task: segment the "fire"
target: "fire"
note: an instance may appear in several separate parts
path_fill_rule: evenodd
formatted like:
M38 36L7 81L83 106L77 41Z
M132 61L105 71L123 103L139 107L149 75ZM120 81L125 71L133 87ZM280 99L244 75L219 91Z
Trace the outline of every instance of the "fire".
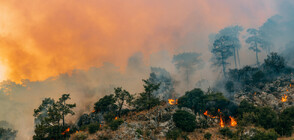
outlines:
M222 119L222 117L220 117L220 126L223 128L225 125Z
M229 117L231 120L231 121L230 125L234 127L235 125L236 127L237 123L235 119L233 117L229 116Z
M203 113L206 117L207 116L211 118L215 118L217 117L209 114L208 115L208 111L206 111Z
M288 86L291 87L291 84Z
M60 134L65 135L66 132L67 134L70 130L70 128L68 128L63 132Z
M91 112L94 113L96 111L94 110Z
M285 93L282 97L281 101L284 102L288 101L287 100L287 96L288 97Z
M170 105L174 105L178 104L178 99L174 100L175 99L168 99L168 101Z
M115 120L119 119L117 118L119 117L115 117Z

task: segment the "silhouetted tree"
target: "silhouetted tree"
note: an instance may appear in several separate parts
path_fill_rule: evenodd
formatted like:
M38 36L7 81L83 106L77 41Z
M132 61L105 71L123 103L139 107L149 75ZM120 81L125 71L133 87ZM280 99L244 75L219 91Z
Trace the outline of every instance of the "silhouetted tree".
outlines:
M227 61L228 58L232 56L231 44L227 42L230 40L231 40L229 36L221 36L220 38L215 40L213 44L213 47L211 51L212 52L214 56L213 57L213 65L218 67L221 66L222 66L223 70L223 74L226 78L226 66L230 64Z
M143 80L144 84L144 87L145 91L139 94L139 96L134 102L134 106L135 106L137 110L141 110L148 109L148 110L157 105L160 103L160 100L154 96L153 92L158 90L160 85L160 83L154 83L149 80Z
M118 105L118 115L120 118L121 114L122 108L125 103L125 102L130 105L133 99L133 96L127 91L123 89L121 88L123 87L116 87L118 88L114 88L115 94L115 96L114 97Z
M173 59L173 63L175 63L175 65L178 71L182 71L185 75L185 78L187 82L187 88L189 88L190 81L189 76L194 73L197 69L202 69L204 64L202 59L200 58L201 54L193 52L188 52L190 53L183 53L176 55L174 55Z

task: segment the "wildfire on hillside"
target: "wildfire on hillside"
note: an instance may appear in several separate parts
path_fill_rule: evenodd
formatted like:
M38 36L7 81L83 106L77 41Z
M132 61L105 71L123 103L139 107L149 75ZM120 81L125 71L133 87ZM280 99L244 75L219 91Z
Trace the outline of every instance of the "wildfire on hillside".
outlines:
M168 101L170 105L174 105L178 104L178 99L174 100L175 99L168 99Z
M281 101L284 102L288 101L287 100L287 96L288 97L285 93L282 97Z

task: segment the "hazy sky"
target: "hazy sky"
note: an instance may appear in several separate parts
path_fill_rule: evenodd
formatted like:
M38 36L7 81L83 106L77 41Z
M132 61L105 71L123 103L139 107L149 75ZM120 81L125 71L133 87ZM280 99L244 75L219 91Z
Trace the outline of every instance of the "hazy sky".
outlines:
M62 73L70 72L74 69L83 69L87 70L91 67L98 67L102 66L103 62L110 62L119 67L122 71L125 69L128 58L135 53L141 52L147 61L150 54L155 53L161 50L168 50L171 54L186 51L196 51L206 53L208 52L208 35L216 32L226 26L239 24L245 27L256 27L261 25L268 18L276 13L276 3L272 0L183 0L82 0L51 0L47 1L41 0L0 0L0 60L1 68L0 73L0 78L13 80L18 82L22 79L39 80L44 80L52 76L56 76ZM151 62L146 61L147 64Z

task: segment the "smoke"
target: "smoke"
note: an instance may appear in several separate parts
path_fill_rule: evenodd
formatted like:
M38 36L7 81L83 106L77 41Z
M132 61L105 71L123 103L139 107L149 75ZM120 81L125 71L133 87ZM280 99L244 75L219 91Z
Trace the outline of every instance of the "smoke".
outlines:
M92 104L105 94L113 93L113 87L121 86L132 93L139 93L143 89L141 80L149 77L150 67L161 67L170 73L171 79L178 82L173 83L176 93L183 93L187 90L182 77L177 71L172 62L173 55L185 52L201 52L201 57L206 64L204 68L192 74L191 79L191 85L195 85L199 79L206 79L210 81L201 83L209 84L211 80L218 79L217 74L211 70L209 60L212 54L208 51L209 35L216 32L225 27L238 24L244 27L258 28L270 17L274 15L279 11L283 17L278 23L286 26L280 30L285 31L294 21L288 12L293 6L279 2L282 6L288 6L282 10L276 9L274 0L249 1L245 0L227 0L220 2L216 0L187 0L183 1L173 0L152 1L144 0L140 1L128 0L121 1L117 0L108 0L62 1L58 0L42 1L44 0L24 1L12 0L8 1L0 1L0 65L0 72L5 72L4 77L8 80L1 82L0 97L0 103L2 107L0 113L0 120L6 120L13 124L18 130L18 139L31 139L34 127L33 109L37 108L43 99L50 97L56 99L65 93L71 93L72 102L77 102L76 115L69 120L74 121L80 114L92 110ZM240 57L242 65L251 64L255 61L245 46L240 49ZM287 41L278 41L285 43L291 38L291 30L287 30L282 37L286 37ZM204 88L209 86L197 83Z

